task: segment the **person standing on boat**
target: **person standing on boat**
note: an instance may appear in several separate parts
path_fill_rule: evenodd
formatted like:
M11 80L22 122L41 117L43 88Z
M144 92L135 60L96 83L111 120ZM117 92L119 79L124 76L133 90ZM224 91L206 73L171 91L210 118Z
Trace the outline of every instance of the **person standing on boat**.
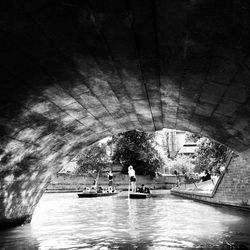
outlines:
M113 181L113 174L111 168L110 170L107 176L108 176L108 182L109 190L112 191Z
M136 192L136 180L135 171L132 166L131 164L128 168L129 182L130 180L132 192Z
M94 179L93 184L91 188L91 191L97 191L97 181L98 180Z

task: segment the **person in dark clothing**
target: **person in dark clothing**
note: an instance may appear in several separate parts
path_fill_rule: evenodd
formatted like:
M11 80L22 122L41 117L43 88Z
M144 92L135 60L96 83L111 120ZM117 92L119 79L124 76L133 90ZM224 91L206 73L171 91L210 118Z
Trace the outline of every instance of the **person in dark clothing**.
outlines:
M143 183L139 189L139 192L142 193L146 192L145 191L144 185Z
M102 186L99 186L97 192L99 193L103 193L104 190Z
M150 193L150 189L149 188L144 186L144 184L142 184L141 187L138 188L138 192L143 193Z
M207 171L209 170L205 170L205 175L201 177L201 181L203 182L211 179L211 174Z
M93 184L91 188L91 190L97 190L97 181L98 180L94 179Z
M151 193L149 188L147 187L145 187L145 189L144 193L146 193L150 194Z
M215 174L217 177L221 176L221 172L218 168L215 173Z
M179 174L176 169L174 172L174 173L176 176L176 185L177 187L180 186L181 182Z
M108 174L108 181L109 181L108 185L112 187L113 183L113 174L111 168Z

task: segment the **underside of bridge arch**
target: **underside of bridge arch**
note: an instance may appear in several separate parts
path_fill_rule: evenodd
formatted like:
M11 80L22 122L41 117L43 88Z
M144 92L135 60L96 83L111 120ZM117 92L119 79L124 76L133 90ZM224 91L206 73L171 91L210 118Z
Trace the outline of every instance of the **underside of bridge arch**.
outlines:
M50 176L70 161L87 146L107 136L132 129L141 129L145 131L154 131L166 128L186 130L213 138L239 152L245 152L250 146L250 70L249 48L250 44L250 5L247 1L213 0L93 0L89 1L67 0L34 0L30 1L10 0L0 2L0 75L1 79L0 92L0 176L1 180L0 207L0 223L16 222L31 215L38 200Z

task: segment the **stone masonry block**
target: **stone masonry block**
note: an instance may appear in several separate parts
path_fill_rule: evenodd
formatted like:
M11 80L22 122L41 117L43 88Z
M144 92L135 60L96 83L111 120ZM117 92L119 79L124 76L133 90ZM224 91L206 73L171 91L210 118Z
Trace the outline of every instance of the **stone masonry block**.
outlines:
M213 104L217 104L218 100L219 101L226 89L226 86L225 86L218 84L210 82L203 84L202 92L200 98L200 100L203 104L203 102Z

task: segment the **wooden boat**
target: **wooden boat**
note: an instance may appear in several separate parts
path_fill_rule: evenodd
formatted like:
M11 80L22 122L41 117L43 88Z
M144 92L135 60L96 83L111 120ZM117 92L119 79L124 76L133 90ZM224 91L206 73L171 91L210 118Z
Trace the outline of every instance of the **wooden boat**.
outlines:
M95 192L81 192L83 193L79 193L77 194L79 198L90 198L97 197L112 196L118 194L118 192L105 192L101 193Z
M129 195L131 199L145 199L151 197L151 194L150 193L146 193L132 192L134 193L130 193Z

